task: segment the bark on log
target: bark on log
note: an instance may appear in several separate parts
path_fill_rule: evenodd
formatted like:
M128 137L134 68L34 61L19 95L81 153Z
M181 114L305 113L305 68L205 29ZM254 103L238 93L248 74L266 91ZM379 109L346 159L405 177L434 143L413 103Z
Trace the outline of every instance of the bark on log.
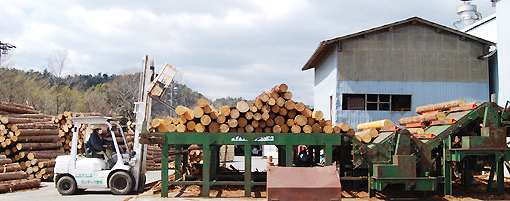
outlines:
M403 118L399 119L398 123L401 125L403 125L413 123L419 123L428 122L436 120L442 120L446 118L446 116L444 112L437 112L435 113L430 113Z
M60 150L45 150L43 151L32 151L27 154L26 155L27 159L30 160L35 159L33 158L42 159L55 159L57 156L65 154L64 153L64 152Z
M15 172L10 172L0 173L0 181L11 180L22 179L27 177L26 173L22 171L17 171Z
M18 136L16 142L56 142L61 138L57 135L43 135L39 136Z
M28 136L45 135L58 135L58 129L19 129L20 135L23 136Z
M56 129L58 128L58 124L53 123L39 122L37 123L31 123L19 124L15 124L15 126L19 129Z
M10 164L5 164L0 166L0 173L13 172L17 171L21 171L22 169L19 163L12 163Z
M37 164L39 168L52 167L54 167L56 162L54 161L56 160L49 160L45 161L38 162L38 164Z
M0 111L4 111L14 113L32 114L38 114L39 112L33 109L25 108L27 107L22 107L18 105L0 104Z
M0 165L8 164L12 163L12 160L8 158L3 158L1 159L0 160Z
M453 101L445 102L433 104L426 105L424 106L420 106L416 108L416 113L420 114L426 112L438 110L446 110L451 108L454 107L464 106L466 104L465 100L455 100Z
M19 143L15 146L21 151L40 150L54 149L62 147L62 144L59 142L55 142L57 143Z
M386 127L393 127L393 122L391 120L385 119L386 120L382 120L370 122L358 124L357 129L360 130L374 128L378 128L378 129Z
M412 134L424 134L424 129L422 128L406 128L406 130L407 130Z
M44 122L49 122L49 120L47 119L41 119L25 118L18 118L10 117L12 118L7 117L9 125L10 124L20 124L27 123Z
M40 186L40 181L36 179L33 179L29 180L15 180L0 184L0 193L11 192L19 190L35 188Z

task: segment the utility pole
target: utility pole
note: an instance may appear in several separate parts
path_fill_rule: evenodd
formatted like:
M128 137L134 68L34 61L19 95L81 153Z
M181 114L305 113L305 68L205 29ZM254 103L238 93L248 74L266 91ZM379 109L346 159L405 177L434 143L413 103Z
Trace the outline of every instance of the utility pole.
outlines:
M13 48L15 48L17 47L8 43L2 43L0 40L0 67L1 65L1 56L3 55L7 55L9 50Z

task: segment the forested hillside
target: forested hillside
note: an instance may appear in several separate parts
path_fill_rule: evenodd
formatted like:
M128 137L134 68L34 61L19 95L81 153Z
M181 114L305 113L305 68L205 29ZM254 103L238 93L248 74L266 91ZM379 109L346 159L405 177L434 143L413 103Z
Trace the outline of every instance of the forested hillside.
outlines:
M26 72L21 70L5 68L0 68L0 101L6 101L27 104L44 113L55 115L64 111L83 112L97 112L109 116L124 117L130 120L134 120L133 108L138 96L139 73L118 75L110 75L99 73L95 75L78 75L63 77L56 77L47 71L41 72L30 71ZM191 108L195 106L198 99L205 97L200 93L192 90L185 85L175 82L160 99L174 107L181 105ZM152 117L164 117L168 115L176 115L171 109L153 100ZM225 105L233 106L236 102L244 99L227 97L218 99L213 102L209 100L216 108Z

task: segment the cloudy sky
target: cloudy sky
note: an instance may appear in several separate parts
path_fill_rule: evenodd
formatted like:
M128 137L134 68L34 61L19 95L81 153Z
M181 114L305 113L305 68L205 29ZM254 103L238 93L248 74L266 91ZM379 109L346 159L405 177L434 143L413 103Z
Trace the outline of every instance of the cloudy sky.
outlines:
M146 54L155 58L157 71L167 62L179 70L177 80L212 99L229 96L251 99L279 83L287 83L294 94L294 100L313 105L313 70L301 71L302 67L321 41L416 16L450 27L457 20L456 7L462 3L458 0L430 0L426 1L408 0L362 0L356 1L334 0L311 1L303 0L199 0L177 1L154 0L150 1L105 0L0 0L0 41L12 44L18 47L10 52L10 57L2 62L2 66L27 70L41 71L48 67L47 61L57 51L68 50L70 62L64 74L94 74L100 73L114 74L131 73L141 68L141 57ZM473 0L484 17L496 11L487 0Z

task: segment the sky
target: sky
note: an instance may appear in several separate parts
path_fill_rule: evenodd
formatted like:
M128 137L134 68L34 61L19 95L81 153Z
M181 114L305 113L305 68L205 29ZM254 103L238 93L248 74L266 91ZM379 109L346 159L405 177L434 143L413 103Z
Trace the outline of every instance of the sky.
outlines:
M360 0L356 1L334 0L311 1L305 0L215 0L189 0L185 1L167 0L136 1L132 0L36 0L0 0L0 41L17 46L2 61L2 67L39 71L48 68L48 60L60 51L68 51L69 63L62 73L66 75L103 73L116 74L133 73L142 69L142 56L147 55L155 59L156 73L167 63L178 69L176 80L212 99L230 96L250 99L280 83L286 83L294 96L293 100L313 105L314 70L300 71L321 41L353 33L416 16L453 28L453 23L459 19L455 8L463 3L458 0L382 0L376 1ZM472 0L484 17L493 14L496 10L488 0Z

